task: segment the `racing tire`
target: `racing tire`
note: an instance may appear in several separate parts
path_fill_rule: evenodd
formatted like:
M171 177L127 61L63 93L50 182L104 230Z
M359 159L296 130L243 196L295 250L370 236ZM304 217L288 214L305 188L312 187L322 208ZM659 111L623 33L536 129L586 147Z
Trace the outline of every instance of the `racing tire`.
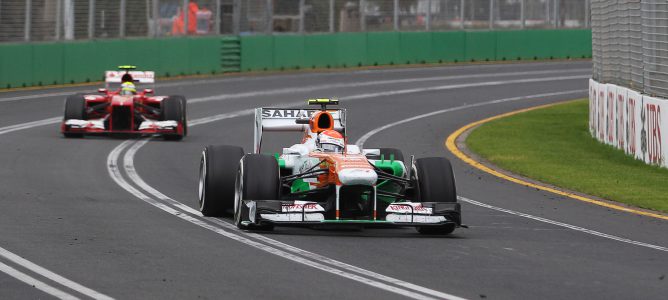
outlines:
M244 225L241 221L248 221L249 213L249 208L241 203L242 200L278 200L280 196L280 180L279 167L276 158L270 155L254 154L247 154L242 159L237 173L235 187L235 223L238 228L243 229L268 230L273 230L273 224L251 224L251 226Z
M187 118L187 102L185 97L181 95L172 95L168 97L178 99L181 104L182 110L182 117L181 121L183 128L183 136L187 136L188 131Z
M457 198L454 174L451 164L447 158L439 157L424 158L416 159L415 164L415 173L417 177L418 193L418 200L421 202L457 202ZM440 226L421 226L416 229L422 234L450 234L456 229L456 224L447 224Z
M242 147L222 145L209 145L204 148L200 162L199 191L199 209L204 216L213 217L219 217L224 215L226 211L234 208L235 186L237 171L240 161L244 154Z
M177 141L182 139L185 134L186 129L185 128L186 124L184 124L185 114L182 98L172 96L165 99L161 101L161 114L160 118L162 121L171 120L176 121L184 126L184 135L176 134L164 134L163 137L166 140L172 140Z
M64 116L64 120L68 120L72 119L83 120L87 119L86 104L85 99L83 95L72 95L67 97L65 103ZM63 132L64 136L67 138L80 138L85 135L82 133L73 133Z

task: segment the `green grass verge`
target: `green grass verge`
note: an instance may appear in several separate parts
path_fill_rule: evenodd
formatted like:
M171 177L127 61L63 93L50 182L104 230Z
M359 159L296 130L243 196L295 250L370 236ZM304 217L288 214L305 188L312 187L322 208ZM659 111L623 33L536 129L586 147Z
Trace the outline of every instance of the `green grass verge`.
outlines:
M664 212L668 212L668 169L648 165L627 155L622 151L599 142L592 137L588 130L588 103L585 99L522 113L486 123L471 132L466 141L468 148L503 169L556 186L643 208Z

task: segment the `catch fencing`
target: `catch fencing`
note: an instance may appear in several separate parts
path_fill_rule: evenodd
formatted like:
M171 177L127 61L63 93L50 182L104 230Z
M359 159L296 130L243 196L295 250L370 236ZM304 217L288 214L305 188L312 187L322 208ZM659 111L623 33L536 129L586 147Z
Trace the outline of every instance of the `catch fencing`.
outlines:
M592 136L602 142L623 150L630 155L649 164L668 167L668 134L668 118L664 115L668 110L668 35L668 0L591 0L591 11L593 66L593 77L589 85L589 125Z
M142 37L160 37L190 35L305 33L386 31L431 31L472 29L589 28L589 0L195 0L0 0L0 42L50 41Z
M600 83L609 83L628 88L652 96L668 98L668 1L662 0L591 0L591 14L593 58L593 79Z

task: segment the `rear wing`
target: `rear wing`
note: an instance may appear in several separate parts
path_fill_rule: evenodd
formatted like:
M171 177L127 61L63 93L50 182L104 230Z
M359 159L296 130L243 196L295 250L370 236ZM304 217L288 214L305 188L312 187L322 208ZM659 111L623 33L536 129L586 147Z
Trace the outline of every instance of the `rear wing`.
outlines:
M153 71L128 71L128 74L132 77L135 82L144 83L155 83L155 75ZM105 71L105 83L121 83L122 78L126 71Z
M309 130L308 121L304 125L304 121L308 120L317 112L322 109L296 109L274 108L255 108L255 115L254 146L254 153L260 153L262 140L263 131L288 131L303 132ZM346 109L327 109L334 119L334 129L345 135L346 119ZM303 121L297 124L297 120Z

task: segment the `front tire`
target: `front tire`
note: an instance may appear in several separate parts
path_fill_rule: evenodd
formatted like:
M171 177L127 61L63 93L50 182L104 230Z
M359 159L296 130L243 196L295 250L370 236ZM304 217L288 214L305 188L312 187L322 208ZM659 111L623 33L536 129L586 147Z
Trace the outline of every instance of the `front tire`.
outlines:
M65 102L64 117L65 121L70 119L83 120L87 119L86 102L84 96L80 95L72 95L67 97ZM75 133L63 132L63 135L67 138L79 138L83 137L83 133Z
M240 161L244 154L242 147L222 145L209 145L203 150L200 162L199 190L199 209L204 216L215 217L219 217L224 215L226 211L234 207L235 187L235 180Z
M160 118L162 121L171 120L176 121L182 125L184 129L183 135L177 134L166 134L162 136L166 140L173 140L177 141L182 139L185 135L187 130L186 128L187 124L184 123L185 117L185 105L184 107L185 99L181 96L171 96L161 101L161 114Z
M415 162L418 190L418 201L423 202L457 202L457 198L454 174L451 164L447 158L440 157L419 158ZM427 226L417 227L418 232L425 234L451 234L455 229L457 224L448 224L440 226Z
M258 224L252 224L255 226L246 226L243 221L250 221L249 208L243 204L242 200L278 200L280 195L280 177L278 163L274 157L269 155L255 154L248 154L243 157L237 173L235 188L235 223L239 229L254 229L269 230L274 229L272 225L266 224L262 225Z

